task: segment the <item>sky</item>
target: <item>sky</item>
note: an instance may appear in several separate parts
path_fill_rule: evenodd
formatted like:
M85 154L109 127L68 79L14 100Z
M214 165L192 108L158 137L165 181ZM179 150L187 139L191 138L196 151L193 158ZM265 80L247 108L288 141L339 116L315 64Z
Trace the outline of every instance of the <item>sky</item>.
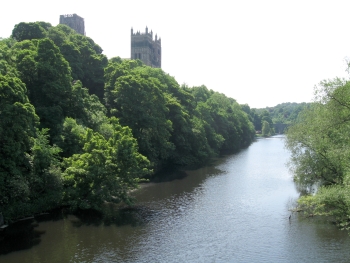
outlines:
M136 31L145 32L146 26L162 39L162 69L177 80L178 84L186 84L190 87L204 85L208 88L235 99L239 104L247 104L252 108L272 107L284 102L312 102L314 88L320 81L337 77L348 78L346 61L350 56L350 1L324 0L217 0L213 1L205 0L200 1L188 0L147 0L112 1L102 0L97 1L65 0L56 1L30 0L5 1L1 4L0 27L0 37L4 38L9 37L15 25L21 22L45 21L55 26L59 23L59 16L63 14L76 14L84 18L86 35L102 47L104 54L109 58L115 57L130 58L130 32L132 27Z

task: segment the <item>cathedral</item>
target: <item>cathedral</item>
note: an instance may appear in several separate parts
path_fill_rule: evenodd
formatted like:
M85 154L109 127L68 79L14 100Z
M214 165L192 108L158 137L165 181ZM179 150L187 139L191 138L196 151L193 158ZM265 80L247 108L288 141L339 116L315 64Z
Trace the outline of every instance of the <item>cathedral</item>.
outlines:
M149 66L157 68L161 68L161 39L157 37L156 33L154 40L152 31L148 32L148 28L146 27L145 33L138 32L134 33L132 28L131 30L131 54L130 59L139 59Z
M75 30L78 33L82 35L85 35L85 29L84 18L81 17L76 14L66 14L64 15L60 15L59 25L60 24L64 24Z

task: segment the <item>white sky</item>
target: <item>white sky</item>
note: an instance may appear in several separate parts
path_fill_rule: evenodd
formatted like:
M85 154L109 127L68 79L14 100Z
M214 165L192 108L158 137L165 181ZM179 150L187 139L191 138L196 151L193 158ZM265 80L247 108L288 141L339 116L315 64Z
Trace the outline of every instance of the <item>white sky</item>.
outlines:
M0 37L9 37L15 24L22 22L44 21L56 26L59 21L59 15L75 13L84 18L86 34L102 47L108 58L119 56L123 58L130 58L130 30L132 26L135 31L144 32L146 26L162 39L162 69L177 80L180 84L185 83L190 86L206 85L210 89L220 92L235 99L242 104L246 103L253 108L260 108L286 102L308 102L312 100L314 86L324 79L338 77L347 77L345 58L350 56L350 1L278 0L231 0L202 1L186 0L169 1L145 0L113 1L101 0L97 1L65 0L56 1L30 0L18 0L1 2L0 29Z

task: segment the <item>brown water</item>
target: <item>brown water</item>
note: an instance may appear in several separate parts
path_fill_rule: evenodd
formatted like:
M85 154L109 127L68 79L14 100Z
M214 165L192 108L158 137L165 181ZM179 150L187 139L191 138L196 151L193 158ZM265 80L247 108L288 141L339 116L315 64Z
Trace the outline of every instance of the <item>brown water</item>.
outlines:
M201 169L187 172L187 176L181 180L147 185L134 193L139 201L136 210L125 210L121 213L116 213L112 207L102 217L74 216L62 217L59 213L54 220L43 217L35 221L24 223L21 235L5 239L1 244L0 253L0 262L181 262L350 262L350 238L346 232L340 231L330 224L300 217L296 214L291 215L289 211L298 195L288 170L285 165L290 155L284 148L283 137L259 140L246 149L237 154L218 159L215 163Z

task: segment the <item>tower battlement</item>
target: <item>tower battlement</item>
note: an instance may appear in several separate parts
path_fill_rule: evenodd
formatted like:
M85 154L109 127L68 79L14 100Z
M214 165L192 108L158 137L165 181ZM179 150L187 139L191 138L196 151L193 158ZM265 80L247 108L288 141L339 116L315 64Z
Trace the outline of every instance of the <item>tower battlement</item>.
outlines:
M152 67L161 68L161 38L158 38L157 33L153 40L153 34L152 29L149 33L147 26L144 34L139 31L134 32L132 27L131 30L131 59L139 59L143 61L147 65Z
M80 34L85 35L85 29L84 18L81 17L76 14L63 14L65 15L60 15L60 19L59 24L64 24L75 30L76 32Z

